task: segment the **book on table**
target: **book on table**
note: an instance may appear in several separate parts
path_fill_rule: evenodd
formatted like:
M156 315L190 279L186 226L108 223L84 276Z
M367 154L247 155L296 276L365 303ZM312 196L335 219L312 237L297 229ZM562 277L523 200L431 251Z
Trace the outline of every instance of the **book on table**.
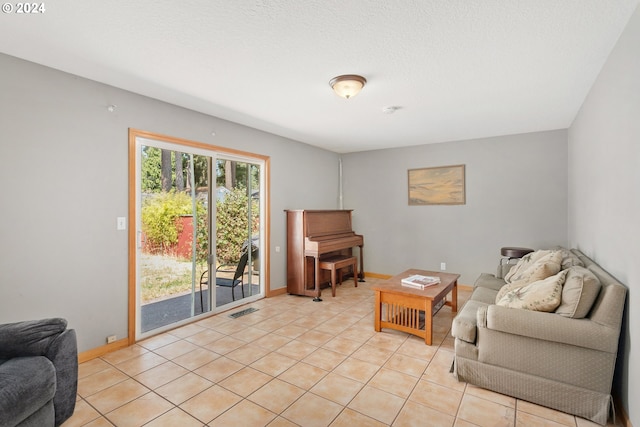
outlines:
M440 278L436 276L413 275L408 277L401 280L401 285L419 289L423 289L427 287L435 285L440 283Z

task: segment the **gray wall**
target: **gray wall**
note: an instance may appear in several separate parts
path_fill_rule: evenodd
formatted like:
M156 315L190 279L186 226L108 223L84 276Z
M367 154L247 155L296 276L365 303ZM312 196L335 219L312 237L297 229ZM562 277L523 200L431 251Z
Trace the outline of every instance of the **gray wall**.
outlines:
M103 345L107 335L127 336L127 233L116 229L116 217L128 215L128 127L271 156L271 246L286 247L285 208L337 208L338 162L337 154L171 105L4 55L0 55L0 181L3 185L2 206L0 217L0 322L55 316L65 317L78 332L80 352ZM271 289L286 287L286 251L276 252L271 250ZM113 114L106 110L110 103L119 106ZM301 163L300 159L314 159Z
M365 271L385 274L396 274L408 268L439 270L441 262L446 262L448 271L461 273L460 283L472 285L480 272L496 272L502 246L520 246L539 248L567 244L567 153L566 130L552 131L348 154L343 156L345 208L354 209L354 229L364 235ZM456 164L466 164L466 205L408 206L408 169Z
M640 304L640 210L640 7L632 17L594 85L569 131L569 239L572 245L579 248L628 286L627 307L622 334L614 388L620 396L634 426L640 426L640 407L631 403L640 401L640 349L640 315L638 311Z

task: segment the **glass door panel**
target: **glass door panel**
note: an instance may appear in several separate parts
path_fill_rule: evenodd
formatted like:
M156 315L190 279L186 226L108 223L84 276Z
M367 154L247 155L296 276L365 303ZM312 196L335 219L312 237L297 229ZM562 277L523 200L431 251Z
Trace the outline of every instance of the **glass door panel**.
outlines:
M139 145L138 218L137 280L138 284L139 331L141 335L169 327L208 311L206 283L201 286L201 278L207 269L209 241L208 211L209 189L209 165L212 157L189 152L187 147L155 141L141 141Z
M260 278L260 255L261 213L262 205L260 197L261 175L260 165L238 159L221 157L216 160L216 226L216 281L217 285L215 307L242 304L256 296L264 296L264 291Z

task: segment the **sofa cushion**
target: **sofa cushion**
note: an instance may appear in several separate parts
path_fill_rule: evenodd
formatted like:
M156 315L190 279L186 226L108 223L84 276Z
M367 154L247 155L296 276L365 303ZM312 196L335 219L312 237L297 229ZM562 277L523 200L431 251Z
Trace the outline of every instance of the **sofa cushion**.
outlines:
M491 289L483 287L475 287L470 298L472 300L482 302L488 304L494 304L495 302L498 291Z
M528 254L519 261L509 272L505 277L505 282L510 283L518 281L524 281L528 283L547 278L556 274L561 270L562 252L550 250L546 251L541 250Z
M555 310L561 304L562 290L562 286L568 271L564 270L552 276L529 283L523 281L513 282L504 286L499 293L497 298L496 305L512 308L517 308L538 311L550 312Z
M475 282L474 285L475 288L480 288L478 287L490 289L497 291L503 287L506 281L493 275L488 273L482 273Z
M563 316L573 318L583 318L587 316L600 291L602 285L598 278L592 272L585 268L580 266L572 266L567 271L568 273L566 277L562 292L562 301L559 307L557 308L556 313Z
M53 399L56 389L56 375L54 367L50 360L42 356L31 356L27 357L18 357L7 360L0 367L0 426L10 426L18 424L46 405Z

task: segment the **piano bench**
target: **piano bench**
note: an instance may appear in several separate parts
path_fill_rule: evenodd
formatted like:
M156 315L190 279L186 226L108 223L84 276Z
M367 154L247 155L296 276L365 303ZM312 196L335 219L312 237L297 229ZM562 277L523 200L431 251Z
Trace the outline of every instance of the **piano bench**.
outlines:
M357 279L358 275L357 270L357 258L353 256L339 255L320 260L319 265L320 269L331 271L331 278L332 296L335 297L336 289L336 272L339 276L339 283L342 283L342 273L341 269L352 265L355 288L357 285Z

